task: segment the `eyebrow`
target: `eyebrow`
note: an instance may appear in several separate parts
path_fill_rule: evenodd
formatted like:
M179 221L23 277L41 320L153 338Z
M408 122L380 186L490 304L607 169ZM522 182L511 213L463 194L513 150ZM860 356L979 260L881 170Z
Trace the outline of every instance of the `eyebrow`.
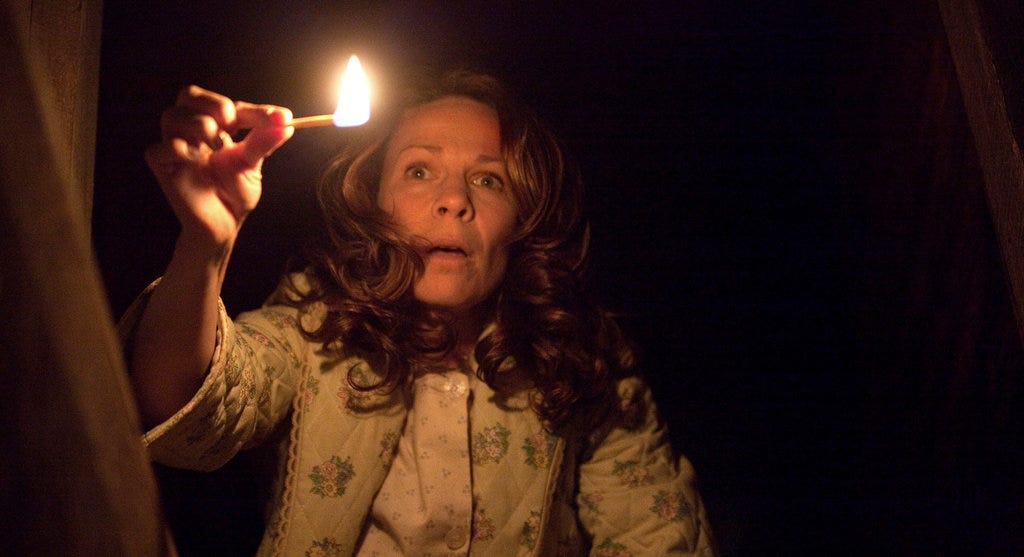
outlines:
M439 154L442 150L440 146L425 144L414 144L404 147L399 150L398 154L401 154L409 150L414 149L423 149L435 154Z
M411 144L399 150L398 155L400 155L409 150L416 149L422 149L436 155L440 154L443 150L440 146L429 144ZM483 154L482 154L477 156L476 163L490 163L495 162L500 163L504 163L504 158Z

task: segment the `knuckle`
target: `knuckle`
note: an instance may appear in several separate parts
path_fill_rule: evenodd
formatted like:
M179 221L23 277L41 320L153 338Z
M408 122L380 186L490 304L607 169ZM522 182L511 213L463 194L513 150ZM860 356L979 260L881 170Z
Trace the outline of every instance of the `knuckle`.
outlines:
M199 128L207 139L208 138L215 136L219 133L219 126L215 119L209 116L199 115L196 119Z
M199 96L204 92L198 85L191 84L182 88L179 92L176 100L177 104L184 104L189 102L190 100Z

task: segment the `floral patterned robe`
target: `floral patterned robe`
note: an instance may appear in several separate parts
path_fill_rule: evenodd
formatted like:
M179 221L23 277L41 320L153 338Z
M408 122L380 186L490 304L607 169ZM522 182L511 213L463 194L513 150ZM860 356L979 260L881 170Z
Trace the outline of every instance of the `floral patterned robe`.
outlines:
M209 373L196 395L182 410L143 436L152 457L163 464L197 470L213 470L223 465L240 450L268 442L279 445L278 475L260 555L354 555L368 528L368 516L395 457L411 404L412 391L399 389L389 394L366 394L351 388L346 380L350 371L356 379L373 380L373 372L365 362L354 358L339 362L329 360L299 332L299 319L317 319L273 300L264 307L231 320L221 306L216 350ZM443 554L466 555L712 555L713 542L690 462L673 453L646 384L632 377L618 385L624 416L633 416L631 423L610 424L605 430L585 438L559 438L548 432L530 407L525 394L499 403L487 384L474 379L466 401L472 482L469 530L447 536ZM121 329L127 345L147 298L144 293L122 320ZM433 549L416 548L423 555Z

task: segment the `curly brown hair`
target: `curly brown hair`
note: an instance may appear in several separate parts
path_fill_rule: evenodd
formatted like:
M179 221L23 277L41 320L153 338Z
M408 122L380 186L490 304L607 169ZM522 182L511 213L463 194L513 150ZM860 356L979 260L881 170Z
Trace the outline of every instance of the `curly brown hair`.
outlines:
M408 109L448 96L467 97L492 107L498 114L502 146L518 216L504 279L486 302L493 324L478 342L474 354L478 363L478 376L500 394L510 395L523 388L534 387L533 407L554 431L569 426L591 429L601 418L601 409L613 410L615 379L634 373L634 351L612 316L588 299L584 283L590 227L583 217L583 185L578 171L553 133L493 77L475 73L455 72L412 86L391 109L377 116L359 143L336 157L327 167L316 192L325 223L324 233L302 263L313 285L299 294L299 305L322 303L328 311L318 327L304 333L338 356L358 355L373 363L382 378L378 384L353 387L392 389L411 380L416 369L436 365L454 350L455 336L449 315L416 302L411 289L424 263L376 201L386 143Z

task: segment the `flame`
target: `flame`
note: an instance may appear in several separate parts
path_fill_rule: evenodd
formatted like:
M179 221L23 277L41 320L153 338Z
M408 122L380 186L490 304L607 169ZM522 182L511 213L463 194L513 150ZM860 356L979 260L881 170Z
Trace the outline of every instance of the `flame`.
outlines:
M350 57L340 83L338 104L333 116L334 125L340 127L357 126L366 123L370 118L369 84L365 73L356 55Z

